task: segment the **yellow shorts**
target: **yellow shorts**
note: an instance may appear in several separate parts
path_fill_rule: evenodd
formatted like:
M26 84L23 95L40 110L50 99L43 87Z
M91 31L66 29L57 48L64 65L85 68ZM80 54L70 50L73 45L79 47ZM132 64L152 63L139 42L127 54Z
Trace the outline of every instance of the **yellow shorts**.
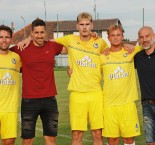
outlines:
M71 92L70 97L70 101L69 105L70 109L70 119L71 129L73 130L77 130L86 131L87 129L88 121L89 119L90 129L92 130L99 129L103 128L103 96L102 91L96 91L94 92L88 92L84 93L78 92Z
M121 136L126 138L131 137L137 136L140 135L140 129L138 117L136 106L134 102L133 102L123 105L114 106L104 107L103 112L104 110L104 129L102 131L102 135L106 137L119 137Z
M2 113L1 111L0 116L0 133L1 139L13 138L17 137L17 131L18 117L18 113L10 113L6 112Z

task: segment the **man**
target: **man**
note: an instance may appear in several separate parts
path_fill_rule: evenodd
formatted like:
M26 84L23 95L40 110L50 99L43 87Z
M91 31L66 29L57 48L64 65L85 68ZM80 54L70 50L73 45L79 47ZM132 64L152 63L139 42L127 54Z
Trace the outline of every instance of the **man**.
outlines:
M29 46L23 51L18 50L17 47L14 47L13 50L20 55L22 63L22 80L23 78L22 95L21 113L22 123L22 133L21 137L23 138L23 145L32 145L34 140L35 134L35 130L36 122L39 115L41 119L43 127L43 133L45 141L45 145L56 145L56 140L58 125L58 111L57 102L55 96L57 94L56 89L54 77L54 59L55 55L62 53L66 53L62 48L63 46L54 42L49 41L45 41L46 33L46 25L44 21L40 19L37 19L32 22L31 36L32 40Z
M12 31L10 27L1 24L0 29L0 107L0 133L2 141L2 145L14 145L15 143L15 139L17 136L18 113L20 90L19 92L20 84L20 71L21 63L19 55L9 50L9 47L11 43L12 37Z
M68 51L69 63L70 68L74 70L71 76L69 84L68 89L71 93L70 94L70 100L69 104L70 108L70 121L72 133L72 145L82 145L82 138L84 133L87 129L88 121L89 120L91 130L93 139L93 145L103 145L102 133L101 130L103 127L103 99L101 85L100 87L101 76L99 55L107 46L104 40L100 38L95 40L90 35L93 28L92 17L89 13L84 12L77 15L77 28L80 34L76 36L72 35L65 36L61 38L56 39L56 42L60 43L66 47Z
M123 32L123 28L119 25L111 25L108 30L108 38L111 44L110 50L110 54L106 56L105 55L101 55L101 62L103 73L103 78L104 82L103 86L104 110L104 128L102 132L103 136L108 138L108 144L111 145L118 145L120 136L122 136L123 137L124 145L135 145L134 140L134 136L136 136L140 135L140 131L138 117L135 102L138 98L137 88L136 81L134 66L134 62L133 60L134 56L139 50L140 49L136 48L133 53L129 54L126 50L122 48Z
M145 26L141 28L138 33L138 39L140 44L144 50L143 50L136 55L135 58L135 64L138 74L140 84L141 92L141 97L143 113L144 127L146 135L146 143L149 145L155 145L155 88L154 90L155 82L155 47L154 40L155 36L152 28L148 26Z
M72 132L72 145L82 145L82 138L84 133L87 129L87 119L89 119L91 129L93 138L93 145L103 145L103 142L101 130L103 127L103 121L101 116L103 116L102 110L103 106L102 93L100 84L101 78L100 64L99 58L100 54L104 49L108 47L106 43L101 39L95 39L91 37L91 30L93 29L92 16L88 13L83 12L79 14L77 18L77 29L80 31L78 36L73 35L69 35L61 38L56 39L56 42L60 43L66 47L68 51L69 60L69 64L74 73L71 76L70 81L68 89L71 93L70 96L70 121ZM21 45L22 47L23 45L28 46L29 44L29 40L24 40Z

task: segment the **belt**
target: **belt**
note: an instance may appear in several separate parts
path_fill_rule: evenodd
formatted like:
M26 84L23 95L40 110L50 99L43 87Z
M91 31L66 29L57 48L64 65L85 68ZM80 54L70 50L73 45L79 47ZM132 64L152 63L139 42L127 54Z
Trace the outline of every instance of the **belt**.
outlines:
M155 104L155 100L145 100L141 102L143 103L141 104Z

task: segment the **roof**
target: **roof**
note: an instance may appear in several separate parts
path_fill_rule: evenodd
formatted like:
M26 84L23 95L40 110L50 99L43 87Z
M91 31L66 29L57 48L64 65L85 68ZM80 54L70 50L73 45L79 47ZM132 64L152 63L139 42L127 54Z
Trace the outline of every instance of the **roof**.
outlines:
M69 21L65 20L67 21L48 21L46 22L47 26L47 39L52 39L53 37L53 32L77 32L76 25L77 22L72 20L67 20ZM122 25L119 19L98 19L100 20L95 20L93 21L94 27L93 31L103 30L101 31L106 31L108 27L112 24L118 24ZM26 26L25 27L18 31L13 34L13 39L12 44L16 44L29 36L30 36L31 30L31 24L30 24Z
M102 30L107 30L108 27L112 24L121 24L120 20L118 19L101 19L97 20L94 20L93 23L94 27L93 30L100 30L104 31ZM58 21L58 31L61 32L76 31L77 31L76 24L78 22L74 21ZM53 32L56 32L57 31L57 27L55 27L53 30ZM50 22L48 23L52 23L54 22ZM57 26L57 24L55 25Z

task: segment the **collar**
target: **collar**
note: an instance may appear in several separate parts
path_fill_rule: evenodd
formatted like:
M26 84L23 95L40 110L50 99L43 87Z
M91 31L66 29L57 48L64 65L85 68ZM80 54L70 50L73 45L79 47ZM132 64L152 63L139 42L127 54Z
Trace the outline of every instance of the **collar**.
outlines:
M151 55L155 55L155 50L149 55L144 51L146 50L142 50L143 55L150 56Z

